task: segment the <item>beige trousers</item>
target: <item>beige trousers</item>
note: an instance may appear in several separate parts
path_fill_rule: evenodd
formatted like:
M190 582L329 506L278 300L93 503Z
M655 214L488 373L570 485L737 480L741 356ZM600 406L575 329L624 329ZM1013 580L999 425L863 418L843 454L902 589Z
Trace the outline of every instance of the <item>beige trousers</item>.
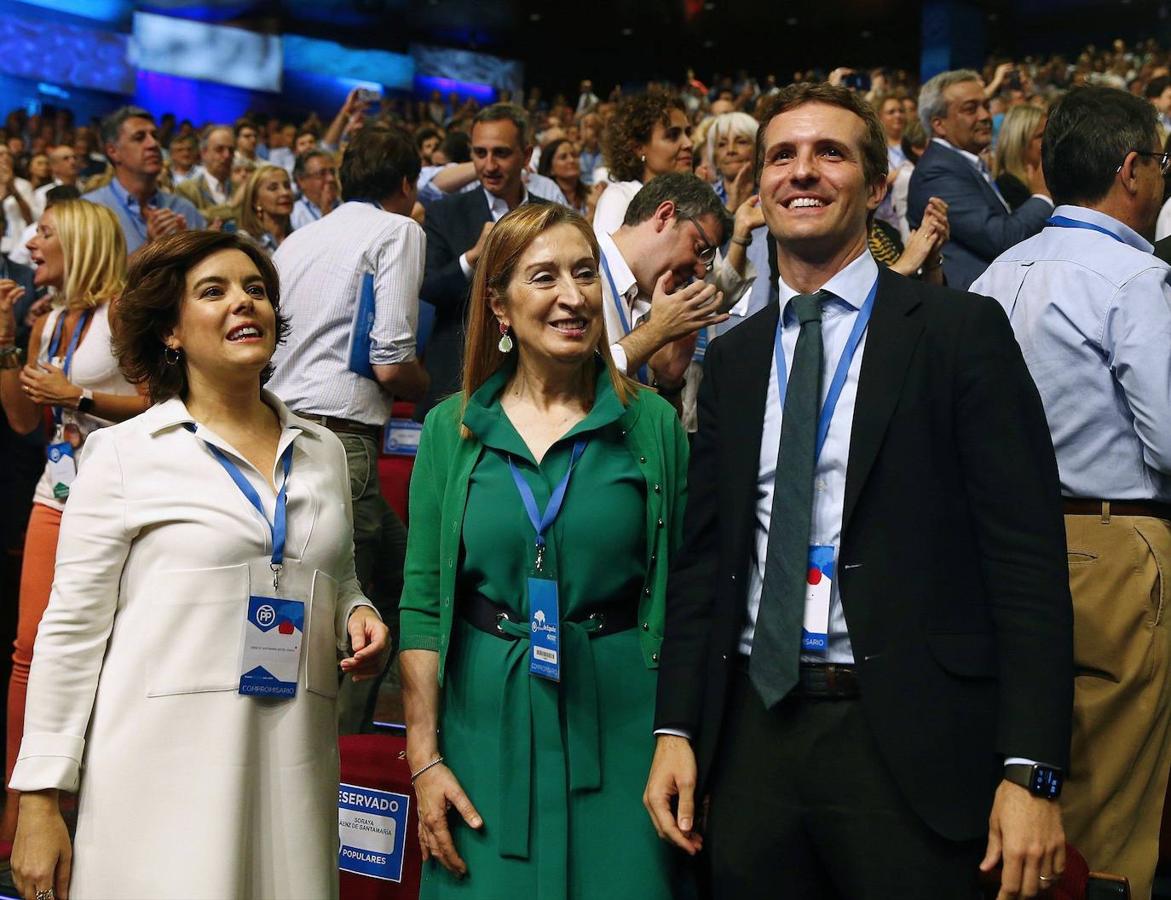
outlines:
M1171 762L1171 635L1165 620L1171 568L1171 524L1159 518L1105 515L1067 515L1065 519L1075 623L1075 689L1071 767L1062 798L1067 840L1083 853L1092 870L1128 876L1134 900L1149 900L1157 861L1160 825Z

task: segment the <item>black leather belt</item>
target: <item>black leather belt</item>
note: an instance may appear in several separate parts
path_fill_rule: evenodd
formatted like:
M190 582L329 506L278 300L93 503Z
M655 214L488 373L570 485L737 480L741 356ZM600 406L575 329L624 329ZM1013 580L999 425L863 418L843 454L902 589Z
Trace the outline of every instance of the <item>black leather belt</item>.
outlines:
M485 633L510 641L519 640L519 636L508 633L500 627L502 621L525 624L523 618L515 612L497 604L482 594L474 593L458 599L457 606L460 615L472 626ZM567 620L580 624L590 623L593 627L587 632L593 638L628 630L636 626L638 619L637 602L626 604L619 603L596 608Z
M1085 515L1100 516L1107 520L1110 516L1133 516L1150 517L1171 520L1171 504L1156 501L1140 500L1108 500L1081 498L1064 498L1063 503L1065 515Z
M297 411L295 414L304 419L319 424L336 433L355 434L370 437L377 442L381 441L382 430L380 426L363 423L354 420L302 412Z
M850 699L860 697L860 688L856 666L851 664L828 664L803 662L799 664L798 681L790 695L808 699ZM749 656L740 655L740 665L746 675L749 670Z

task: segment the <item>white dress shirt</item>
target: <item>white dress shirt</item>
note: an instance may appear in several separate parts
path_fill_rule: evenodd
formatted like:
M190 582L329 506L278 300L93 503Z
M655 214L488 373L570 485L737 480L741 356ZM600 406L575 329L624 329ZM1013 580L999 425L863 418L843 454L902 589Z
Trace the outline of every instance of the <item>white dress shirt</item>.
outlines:
M3 200L2 208L6 223L6 227L0 242L0 252L7 254L15 247L25 229L34 222L26 221L15 197L9 196ZM31 214L36 218L36 209L34 193L30 183L25 179L16 176L14 180L14 189L24 200L28 206Z
M273 256L282 284L281 310L292 326L288 341L278 347L273 359L275 372L267 387L293 410L348 419L379 427L389 420L393 399L377 382L349 370L349 354L364 275L374 274L375 318L370 337L370 363L389 366L415 359L419 296L424 270L426 237L421 227L410 218L390 213L370 203L350 201L323 218L289 234Z
M510 211L506 201L502 198L492 193L485 188L481 188L486 199L491 217L493 222L497 222ZM470 283L474 275L474 266L468 263L466 251L457 258L462 271ZM529 194L528 189L523 189L520 205L528 202ZM478 186L478 182L473 183Z
M34 194L34 202L32 210L35 219L39 220L43 214L47 203L47 195L50 190L56 187L64 184L64 182L58 179L53 180L35 189Z
M603 314L608 339L611 343L610 352L618 369L636 379L638 372L629 372L627 355L624 348L619 343L627 334L618 311L619 304L632 330L648 316L651 310L651 301L640 294L635 278L624 258L609 234L599 235L599 247L602 258L608 264L612 285L604 267L600 274L603 290Z
M814 498L809 544L839 546L844 502L846 473L859 376L867 338L864 334L849 366L847 377L832 417L828 435L815 467ZM747 587L748 617L740 642L740 652L750 655L763 582L782 419L778 374L773 363L770 372L759 457L754 554ZM877 265L868 250L831 278L822 288L835 296L823 302L822 323L823 361L822 394L823 402L857 316L879 274ZM801 657L816 662L853 663L853 657L836 577L832 585L827 655ZM778 280L786 377L791 367L800 327L789 302L798 292L782 280Z
M643 186L642 182L635 180L634 181L608 182L607 186L600 196L596 205L593 226L597 238L600 242L603 235L611 235L622 226L626 211L631 200Z

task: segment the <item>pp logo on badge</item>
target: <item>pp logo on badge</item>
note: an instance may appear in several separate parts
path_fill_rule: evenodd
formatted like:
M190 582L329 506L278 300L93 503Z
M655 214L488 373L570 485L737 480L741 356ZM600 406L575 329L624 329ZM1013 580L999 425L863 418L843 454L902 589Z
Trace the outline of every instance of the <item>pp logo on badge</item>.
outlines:
M257 622L262 626L266 626L270 625L274 622L276 614L274 608L267 604L260 607L256 612Z

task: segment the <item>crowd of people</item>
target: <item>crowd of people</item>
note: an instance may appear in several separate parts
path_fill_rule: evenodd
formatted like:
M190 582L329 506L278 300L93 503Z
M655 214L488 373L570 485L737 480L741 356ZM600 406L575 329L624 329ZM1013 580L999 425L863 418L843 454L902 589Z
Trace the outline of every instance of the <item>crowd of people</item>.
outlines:
M0 401L7 546L23 548L6 740L8 790L0 842L23 898L337 896L337 734L369 730L380 685L398 656L427 897L716 897L945 898L1041 896L1064 878L1068 841L1094 868L1128 877L1133 898L1151 897L1171 756L1171 659L1162 574L1171 563L1171 246L1164 187L1171 165L1171 53L1118 41L1071 58L998 60L916 81L904 71L836 69L757 81L743 73L601 96L584 80L577 96L382 104L354 91L328 125L258 116L200 126L129 105L82 125L65 110L9 114L0 153ZM396 400L422 422L406 524L383 498L376 463ZM61 792L79 794L75 834L61 817Z

